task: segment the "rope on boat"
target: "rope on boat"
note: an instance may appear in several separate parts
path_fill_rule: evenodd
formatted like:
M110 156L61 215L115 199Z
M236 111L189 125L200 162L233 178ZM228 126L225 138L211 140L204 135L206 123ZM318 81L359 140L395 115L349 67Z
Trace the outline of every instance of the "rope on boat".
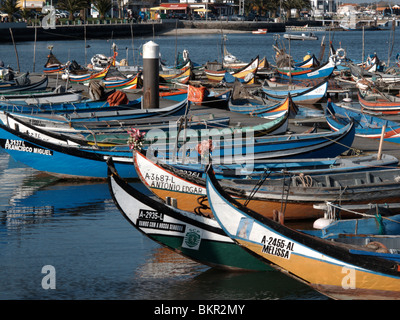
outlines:
M283 216L283 220L284 220L284 216L286 208L288 197L289 196L290 184L291 177L289 175L289 183L287 187L286 194L286 199L283 199L283 198L285 194L285 182L286 176L284 175L282 190L281 208L280 212L281 212Z
M327 202L327 204L328 208L331 207L335 208L336 209L343 210L353 214L360 215L364 217L372 218L376 218L378 214L381 217L378 219L384 219L392 222L399 223L400 223L400 221L397 221L381 215L377 212L376 214L371 214L358 212L350 209L344 208L335 204L331 202ZM378 210L378 206L376 206L376 210ZM328 212L329 214L330 209L328 209Z
M313 180L311 176L307 175L303 174L305 173L301 173L294 177L295 179L300 181L303 187L312 187L313 183Z
M244 206L248 206L247 205L251 200L263 184L267 178L271 173L271 171L269 171L269 168L266 168L262 176L255 185L249 195L244 204Z
M202 101L198 104L199 103L192 103L195 105L202 105L207 103L218 102L223 102L226 100L222 99L216 99L214 100L210 100Z
M351 147L348 146L344 144L334 140L327 137L324 138L334 143L336 143L344 147L347 147L348 149L353 151L357 155L361 154L361 150Z

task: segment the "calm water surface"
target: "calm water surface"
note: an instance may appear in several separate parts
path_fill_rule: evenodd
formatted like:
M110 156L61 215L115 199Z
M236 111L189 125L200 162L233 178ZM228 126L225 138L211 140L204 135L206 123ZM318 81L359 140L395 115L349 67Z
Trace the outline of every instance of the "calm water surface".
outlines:
M42 72L49 51L48 47L53 45L53 52L61 62L74 60L83 65L90 63L90 58L99 53L111 56L112 52L111 47L114 42L117 46L119 54L117 60L127 58L129 63L142 65L141 56L142 45L150 41L155 41L160 47L161 58L168 64L173 65L176 53L188 49L190 58L196 63L203 64L209 61L221 61L221 34L170 36L142 37L135 37L131 39L112 39L112 34L108 40L71 40L60 33L60 41L38 41L35 47L34 42L24 42L16 44L21 72L30 71ZM290 47L286 40L285 44L286 50L292 54L295 59L302 59L309 50L319 58L321 41L324 36L326 46L330 40L336 49L340 47L345 48L348 57L356 61L362 60L362 31L349 31L347 32L315 32L319 39L315 41L291 41ZM272 46L275 42L275 34L260 35L248 33L240 34L227 34L226 46L229 52L244 61L249 61L259 55L261 59L264 55L269 61L273 62L274 52ZM391 49L393 36L390 30L365 32L364 49L365 56L376 52L381 60L388 61L388 53L391 52L390 62L393 63L395 56L400 50L396 43L400 36L398 27L394 38L395 46ZM17 69L17 60L13 44L2 44L0 58L5 64ZM325 60L327 56L328 47L325 51ZM283 34L280 34L280 42L283 38Z
M147 300L213 299L218 300L252 299L257 300L326 300L326 298L300 283L277 272L253 273L231 273L214 270L181 257L150 240L133 228L123 217L113 203L106 183L98 183L61 181L15 162L1 149L0 159L0 300L11 300L51 299L60 300L70 299ZM221 35L143 38L134 39L135 58L140 57L138 48L151 39L159 44L163 59L173 64L176 51L188 50L193 61L203 63L220 59ZM128 59L133 63L132 40L87 40L88 47L85 54L84 41L64 41L38 42L36 46L36 71L41 71L48 52L47 46L54 45L53 51L60 61L74 60L82 64L96 53L108 54L113 41L118 45L120 52L119 58L125 58L125 48L129 48ZM227 42L228 50L239 58L246 61L257 55L265 56L272 61L273 35L229 34ZM343 32L330 35L335 47L344 46L353 60L361 59L361 32ZM375 51L383 59L387 59L390 31L366 32L366 54ZM17 43L21 71L33 71L33 42ZM309 49L318 56L320 41L291 43L291 51L299 60ZM52 266L56 272L55 289L44 289L42 285L46 272L42 273L43 266ZM15 53L12 45L2 45L0 60L16 69ZM144 187L137 181L136 186L144 192Z

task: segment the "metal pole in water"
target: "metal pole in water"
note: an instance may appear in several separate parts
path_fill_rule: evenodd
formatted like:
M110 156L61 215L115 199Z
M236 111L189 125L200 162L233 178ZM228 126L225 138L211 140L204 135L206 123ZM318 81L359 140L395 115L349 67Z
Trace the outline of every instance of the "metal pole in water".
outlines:
M143 103L142 105L143 109L159 108L159 45L152 41L150 41L143 45Z

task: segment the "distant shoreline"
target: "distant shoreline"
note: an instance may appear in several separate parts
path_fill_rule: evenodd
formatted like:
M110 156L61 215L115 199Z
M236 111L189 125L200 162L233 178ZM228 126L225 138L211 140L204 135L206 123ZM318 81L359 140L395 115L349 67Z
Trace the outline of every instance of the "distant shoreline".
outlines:
M244 33L249 33L260 28L267 29L269 33L285 32L285 24L281 23L231 21L227 22L211 21L207 22L187 21L163 21L159 23L112 24L58 25L54 29L45 29L41 27L26 26L26 24L9 24L9 32L6 28L9 23L3 23L1 30L4 35L0 39L0 43L7 43L29 41L75 40L92 39L127 38L141 36L150 36L154 35L161 36L182 35L215 34L221 34L221 29L224 34Z
M224 29L215 29L195 28L180 28L176 29L163 31L158 33L159 36L163 36L163 35L167 36L176 35L186 35L205 34L217 34L221 33L221 32L226 34L241 33L251 33L251 31L236 30Z

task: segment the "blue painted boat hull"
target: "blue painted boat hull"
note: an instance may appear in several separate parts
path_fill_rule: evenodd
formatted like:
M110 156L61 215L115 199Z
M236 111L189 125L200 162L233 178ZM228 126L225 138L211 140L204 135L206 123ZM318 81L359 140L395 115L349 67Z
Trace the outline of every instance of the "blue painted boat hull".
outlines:
M335 64L331 62L328 63L316 69L294 68L292 68L290 72L282 69L278 69L278 71L282 78L286 78L287 79L291 78L295 80L300 79L310 79L325 78L331 75L333 72L335 68Z
M325 133L316 133L305 135L285 135L269 136L251 139L250 136L239 139L219 139L217 137L211 141L214 147L212 153L213 163L225 164L258 160L277 159L295 159L336 157L349 149L354 141L354 136L355 132L354 125L351 123L336 133L336 137ZM172 143L167 145L154 143L147 151L147 156L152 159L156 158L163 159L173 159L171 150L175 145ZM199 141L188 141L186 144L178 143L178 159L189 158L194 161L199 161L199 155L197 148Z
M62 177L101 178L107 178L107 158L112 157L122 177L131 178L137 177L132 164L132 154L128 146L117 146L111 147L91 146L88 142L72 141L71 137L61 136L26 125L15 126L16 130L0 123L0 146L15 159L37 170L44 171ZM354 125L351 123L338 132L292 136L275 136L250 139L245 138L235 139L213 138L212 142L216 148L212 151L213 161L223 161L223 163L246 161L251 162L262 159L274 159L285 158L289 159L335 157L347 150L352 144L354 137ZM158 158L173 159L173 155L177 154L179 159L183 159L183 154L198 161L202 161L197 149L199 141L195 139L185 144L186 150L182 145L178 145L179 149L175 150L175 140L158 144L152 143L144 147L147 155ZM18 132L19 128L28 133Z
M292 101L299 103L308 104L312 104L317 103L325 97L328 87L328 81L325 81L311 88L306 87L301 89L291 90L279 90L279 88L268 88L264 86L262 88L263 91L268 98L268 99L280 101L286 98L288 94L290 94Z
M63 146L33 138L6 127L0 123L0 146L17 161L35 169L41 171L64 178L107 178L107 165L106 161L108 157L115 157L115 164L121 175L127 178L136 178L137 176L132 164L132 154L127 147L118 151L105 148L101 150L97 150L94 148L83 148L68 146Z
M399 235L400 231L400 215L395 215L390 217L390 219L380 219L377 215L377 217L364 218L360 219L348 219L336 220L326 227L320 230L304 230L303 232L326 239L334 239L340 235L347 234L366 234L377 235L381 234L390 235Z
M369 115L364 113L360 110L359 112L351 109L341 107L329 101L328 102L325 112L326 116L326 120L328 124L333 131L339 130L349 123L353 119L355 123L355 136L373 139L380 139L382 136L382 129L385 124L386 128L383 138L385 141L396 143L400 143L400 123Z

